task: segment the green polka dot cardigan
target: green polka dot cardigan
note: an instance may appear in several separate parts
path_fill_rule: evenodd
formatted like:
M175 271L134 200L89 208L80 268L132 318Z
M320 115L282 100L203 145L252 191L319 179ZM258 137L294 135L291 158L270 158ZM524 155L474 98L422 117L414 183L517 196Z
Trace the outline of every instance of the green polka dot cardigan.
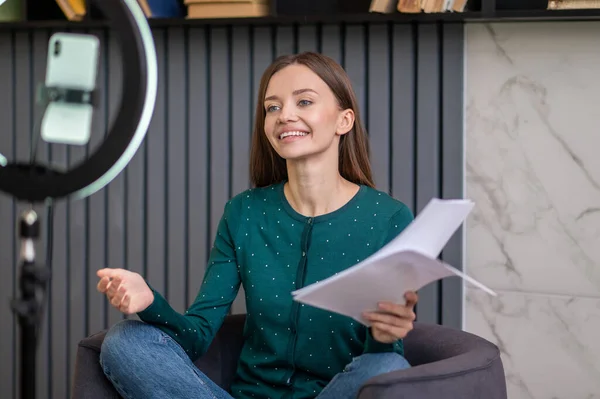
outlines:
M226 204L211 251L204 279L195 301L183 315L173 310L162 295L154 290L155 299L149 308L138 314L141 320L156 326L168 334L182 346L192 360L199 358L207 350L242 285L245 291L247 314L244 336L245 340L231 394L237 398L314 398L334 376L356 357L364 353L393 352L404 354L402 340L388 345L374 340L366 327L350 318L293 301L291 291L325 279L354 265L369 256L399 234L414 218L407 206L387 194L365 186L343 207L331 213L315 217L306 217L296 212L286 200L281 183L267 187L251 189L235 196Z

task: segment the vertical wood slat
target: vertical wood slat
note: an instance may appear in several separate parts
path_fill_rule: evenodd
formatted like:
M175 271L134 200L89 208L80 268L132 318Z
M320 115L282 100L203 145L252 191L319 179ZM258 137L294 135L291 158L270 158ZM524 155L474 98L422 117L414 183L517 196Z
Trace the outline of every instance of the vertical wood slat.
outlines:
M31 83L30 79L31 53L29 38L29 32L17 32L14 39L15 69L14 80L13 84L15 85L14 108L15 116L14 125L14 129L15 158L20 161L25 160L29 158L31 140L30 133L32 129L31 118L32 112L30 103ZM13 297L20 297L19 286L20 262L17 257L12 276L14 286ZM20 366L19 349L21 345L19 326L16 325L14 331L15 335L14 344L16 348L16 358L13 364L14 370L19 370ZM17 223L19 216L27 207L22 203L17 203L16 210ZM16 237L14 250L18 257L20 244L18 236ZM44 386L37 386L37 393L44 393ZM37 372L40 378L49 371L47 370ZM20 395L19 385L15 385L15 394ZM15 378L15 384L19 381Z
M294 39L294 26L276 26L275 53L276 57L283 55L291 54L295 52L295 47L296 43Z
M229 190L230 170L228 141L229 142L230 121L229 114L230 94L229 80L231 64L229 60L227 27L218 27L211 29L209 47L210 47L209 64L210 74L209 129L208 133L210 145L209 160L207 167L210 172L210 182L209 195L210 207L209 211L211 217L209 235L213 241L222 214L224 205L230 196Z
M126 268L131 271L146 276L147 267L147 242L146 238L147 226L147 186L148 174L146 173L147 167L147 151L148 143L145 139L144 141L124 171L126 184L125 185L125 224L126 238L125 263L119 267ZM90 274L98 281L94 269ZM137 315L131 315L126 318L132 319L136 319ZM122 66L120 66L119 74L122 75ZM111 88L112 94L116 94L114 88ZM98 296L96 291L92 295ZM119 86L119 96L121 91Z
M258 91L261 77L264 71L272 61L274 57L273 50L274 44L272 36L272 29L269 27L260 26L252 28L252 41L251 45L252 53L252 62L251 99L252 125L255 119L256 95ZM275 43L277 43L277 39L275 39Z
M384 104L391 104L390 58L390 45L389 40L381 40L388 37L388 26L384 24L370 25L367 33L366 70L366 103L370 105L366 109L363 114L368 123L371 155L371 162L373 175L378 177L375 183L379 189L386 192L390 191L390 143L390 116L393 110Z
M167 264L165 245L167 234L165 221L167 214L166 204L167 188L165 179L167 171L166 164L166 131L165 118L167 102L166 95L166 89L167 85L166 78L165 34L165 29L155 29L154 38L158 60L158 85L155 111L146 136L147 144L147 154L148 160L146 165L147 183L146 199L147 203L146 222L146 239L147 245L146 268L146 278L152 286L155 289L168 299L169 293L166 286Z
M439 89L440 85L440 46L438 38L438 24L420 24L418 28L417 63L417 97L416 101L417 111L416 154L416 213L420 212L424 208L431 198L440 196L440 111ZM419 302L417 306L417 318L423 322L437 323L439 314L439 282L434 282L419 290Z
M103 265L97 265L96 268L111 267L127 268L126 260L127 242L128 235L126 230L127 220L125 210L127 173L120 173L104 191L107 202L106 228L107 240L106 244L107 258L107 263ZM107 64L108 68L107 85L107 97L108 101L106 113L106 126L111 127L120 107L121 89L123 72L120 57L120 51L117 34L109 30L108 39ZM113 307L108 305L107 310L108 325L112 325L124 318L123 314Z
M16 210L15 201L4 193L0 193L0 268L3 272L3 278L0 278L0 293L2 293L2 301L0 305L0 320L4 320L3 326L0 331L0 385L5 396L10 399L16 398L16 368L15 359L17 355L16 336L16 321L7 301L15 297L15 274L17 270L17 249ZM14 78L15 74L16 60L14 56L14 34L0 34L0 87L4 88L0 92L0 120L3 128L0 132L0 153L10 160L15 157L14 150L16 145L14 132L15 128L14 108L15 84Z
M31 54L32 58L30 75L34 81L30 87L33 94L35 89L35 82L43 81L47 62L47 44L51 32L40 30L41 31L31 32L30 41L32 48ZM52 368L54 364L52 362L51 345L49 341L50 334L41 334L40 339L38 353L38 361L49 366L38 370L36 378L37 388L38 395L48 395L48 392L52 386ZM31 121L38 130L42 114L42 110L35 100L35 96L31 96L30 101L30 105L32 112L32 117ZM47 235L42 234L39 241L41 245L38 249L38 260L40 263L45 262L45 250L47 247ZM46 213L42 206L35 206L36 210L42 219L42 231L46 231L48 224L46 217ZM48 150L43 148L36 152L36 157L42 162L49 160ZM43 320L43 322L46 326L51 320L49 312L45 310ZM39 140L38 133L32 130L33 140Z
M66 392L70 392L71 380L74 371L77 352L76 348L81 336L86 334L86 319L81 316L87 313L87 284L89 271L87 267L88 251L87 218L89 210L87 201L69 200L68 205L69 209L68 246L69 281L68 310L69 326L67 332L68 359ZM88 151L86 146L68 146L68 160L71 167L86 159ZM79 33L92 33L85 31L81 31ZM95 271L91 274L95 275Z
M416 181L415 164L416 110L415 95L417 84L415 77L417 72L415 36L411 25L396 25L391 28L392 46L391 50L392 64L391 72L392 76L391 83L391 130L390 134L391 168L390 191L393 196L403 202L415 213L415 191Z
M463 86L464 82L463 69L463 58L464 30L462 24L447 24L442 26L442 84L441 91L443 108L442 123L442 161L441 165L442 197L447 198L460 198L464 196L463 172L464 158L464 136L455 132L463 132L463 111L464 107ZM439 323L460 329L463 325L463 319L464 295L462 278L443 279L441 283L440 309L441 317ZM442 252L442 259L460 270L464 270L463 259L463 226L452 237Z
M185 145L187 133L185 127L186 107L185 103L186 69L184 31L180 29L168 29L166 48L166 64L165 79L167 83L167 103L166 140L167 144L165 150L167 154L167 202L166 206L167 218L167 240L166 244L167 254L168 279L167 283L170 303L178 312L184 312L186 306L185 283L186 259L187 255L185 240L185 221L187 212L185 199L186 195L186 150Z
M369 131L374 176L379 189L389 192L417 213L432 196L454 198L462 196L462 104L459 99L462 92L462 26L383 24L329 24L321 26L251 26L153 29L159 60L159 86L156 109L145 141L123 173L105 189L85 200L59 202L55 209L53 283L38 359L38 395L52 399L68 396L78 340L123 319L96 291L96 270L103 267L123 267L141 274L181 312L196 298L225 201L249 187L248 174L249 149L259 82L263 71L276 56L304 50L321 51L344 65L350 76L359 101L359 111ZM0 132L0 152L12 159L28 160L30 123L40 116L32 99L34 86L43 79L48 31L2 33L0 40L0 84L11 89L0 92L0 116L6 129ZM64 165L73 164L95 149L108 128L119 104L121 75L117 44L109 32L101 29L90 32L101 37L103 45L99 73L100 105L94 113L92 138L88 147L67 149L56 145L40 149L38 157ZM460 327L462 300L460 281L447 280L425 287L420 294L418 319ZM0 265L10 272L0 283L0 290L17 296L18 248L14 217L25 207L0 193ZM14 323L0 333L0 367L9 372L0 374L0 384L9 387L9 398L17 399L18 329L9 306L0 307L0 315ZM461 238L455 235L441 257L460 268L462 259ZM245 313L243 288L232 306L232 313ZM38 209L44 223L45 210Z
M231 94L230 113L235 116L230 119L231 126L230 133L230 142L231 172L230 193L234 195L249 188L249 152L251 135L253 128L251 123L254 112L248 105L252 103L251 99L253 95L248 84L251 80L251 58L249 34L251 28L242 26L237 26L232 29L231 44L231 83L230 90ZM232 314L246 313L245 290L241 286L238 295L232 306Z
M48 325L46 329L46 337L42 338L42 346L46 338L48 343L48 351L41 350L42 353L46 352L48 368L42 372L48 373L46 381L38 379L37 391L40 395L45 391L45 395L52 397L59 395L66 390L69 382L68 370L69 350L68 338L69 326L69 292L71 287L68 283L70 264L69 242L70 238L68 230L70 214L69 203L62 201L55 204L52 225L49 227L48 213L44 211L42 221L43 225L52 229L53 233L52 259L51 263L52 277L48 293ZM67 145L47 145L44 152L46 157L40 156L40 162L45 158L50 163L61 168L67 167L69 162ZM40 75L35 77L31 84L35 85L42 81L45 74L47 44L40 43L40 48L32 48L32 53L39 56L41 66ZM44 239L46 243L48 238L45 234ZM44 381L48 386L46 391ZM39 261L46 261L40 257Z
M368 125L367 93L367 62L368 58L365 40L366 36L366 28L362 25L349 25L345 27L345 35L342 39L344 48L344 57L342 60L342 65L345 69L352 83L358 101L360 116L366 128Z
M309 25L302 24L298 28L298 36L297 41L298 45L297 52L314 51L314 52L319 51L318 47L317 26L313 24Z
M187 243L189 250L189 274L187 278L188 304L192 303L196 296L204 274L205 266L211 243L207 233L207 227L209 222L208 211L208 178L209 172L206 167L206 161L209 152L208 141L208 115L207 111L209 100L208 86L207 43L208 36L205 28L192 28L188 34L188 68L189 72L188 93L188 117L189 145L187 150L188 166L188 194L189 212L187 216L189 225Z
M68 283L69 255L68 238L68 220L70 215L68 202L60 201L55 204L53 220L53 245L52 272L51 288L50 335L49 343L51 347L50 357L51 361L50 376L51 390L50 396L55 397L66 391L68 375L66 368L68 355L67 334L68 319L67 315L70 285ZM67 149L66 145L50 145L50 162L59 167L64 168L68 166Z
M87 280L86 291L87 311L84 316L86 323L86 335L103 329L106 323L107 304L105 300L100 296L96 290L98 279L96 275L96 270L109 266L105 250L107 234L106 230L105 217L107 210L107 190L102 190L85 199L88 209L86 223L88 254L86 261ZM109 101L108 87L109 77L107 52L109 48L108 33L103 30L95 30L89 33L97 35L101 40L100 66L98 70L97 85L98 89L98 104L92 117L92 134L86 150L92 154L102 141L107 128L107 112Z
M319 39L319 46L322 53L327 55L341 65L343 61L342 60L342 52L343 42L341 38L341 26L337 24L327 24L321 27L321 35Z

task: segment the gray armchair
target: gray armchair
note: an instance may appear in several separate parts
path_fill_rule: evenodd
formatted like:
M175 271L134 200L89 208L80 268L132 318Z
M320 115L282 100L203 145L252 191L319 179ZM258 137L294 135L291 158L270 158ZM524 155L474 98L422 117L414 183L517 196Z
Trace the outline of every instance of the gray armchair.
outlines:
M414 328L405 339L405 355L412 367L408 369L380 375L369 380L360 389L358 399L439 399L507 399L507 394L504 370L498 348L487 340L463 331L433 324L416 323ZM208 351L196 364L208 377L225 389L229 387L235 372L242 345L242 332L245 319L245 315L228 316L212 343ZM72 399L121 399L104 375L99 363L99 353L106 330L81 340L78 347L72 391Z

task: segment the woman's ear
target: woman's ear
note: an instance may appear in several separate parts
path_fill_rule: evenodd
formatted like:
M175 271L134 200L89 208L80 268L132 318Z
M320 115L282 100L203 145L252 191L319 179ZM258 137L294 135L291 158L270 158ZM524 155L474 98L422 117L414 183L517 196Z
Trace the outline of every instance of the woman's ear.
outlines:
M338 124L338 128L336 132L339 135L343 135L351 131L354 125L355 119L355 115L352 109L347 109L340 112Z

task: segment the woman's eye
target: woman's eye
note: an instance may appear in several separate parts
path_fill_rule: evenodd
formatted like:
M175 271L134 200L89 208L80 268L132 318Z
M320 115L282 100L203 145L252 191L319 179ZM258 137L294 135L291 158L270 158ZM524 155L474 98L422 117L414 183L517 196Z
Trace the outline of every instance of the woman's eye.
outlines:
M266 112L271 112L276 111L278 107L274 105L270 106L268 106L266 110L268 111Z
M309 100L302 100L298 103L302 106L306 106L311 104L313 103Z

